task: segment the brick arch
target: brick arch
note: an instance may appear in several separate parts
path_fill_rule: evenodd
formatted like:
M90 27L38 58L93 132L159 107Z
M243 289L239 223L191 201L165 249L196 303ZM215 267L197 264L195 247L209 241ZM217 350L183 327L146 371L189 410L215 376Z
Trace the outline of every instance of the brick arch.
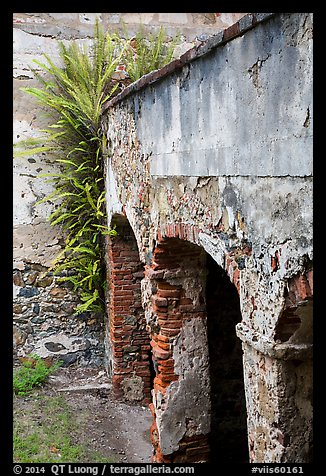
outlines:
M172 225L158 232L158 240L153 253L152 264L145 267L145 282L147 279L149 292L145 303L148 326L151 334L151 343L156 374L152 393L153 401L150 406L153 418L151 429L151 437L154 447L153 462L160 463L189 462L215 462L214 452L218 451L220 460L226 456L220 452L226 450L228 443L222 448L223 439L217 436L216 426L225 427L222 432L232 446L237 438L225 429L227 424L224 417L216 418L216 412L233 412L237 406L242 420L241 437L242 453L238 461L246 460L247 438L241 343L235 335L235 325L238 321L231 321L233 335L230 339L232 350L237 347L236 351L239 362L235 385L231 388L229 378L222 375L229 388L220 392L221 397L219 402L212 393L212 369L221 374L222 366L227 366L227 360L220 366L210 365L210 359L221 358L222 347L219 345L219 355L211 350L216 346L207 334L215 328L209 320L219 322L219 329L223 328L223 316L217 316L212 310L212 303L207 303L207 274L217 278L225 291L227 300L231 296L228 286L232 287L238 300L238 294L228 278L225 271L216 264L212 264L212 260L203 248L194 243L198 241L199 231L187 225ZM232 415L235 432L239 431L238 416ZM235 319L241 319L239 302ZM215 433L212 440L212 428L215 424ZM242 402L237 397L242 391ZM227 405L233 407L229 411ZM219 384L223 381L218 377Z
M224 263L220 263L230 280L235 286L240 295L240 272L245 266L245 261L247 257L251 255L252 251L250 243L244 242L241 245L232 247L230 250L226 248L221 259ZM181 240L185 240L204 248L207 253L210 254L210 250L206 248L200 237L201 230L198 226L184 223L168 223L170 224L161 225L157 232L157 239L159 243L164 238L180 238Z
M128 220L124 215L115 214L112 218L111 227L115 226L118 235L114 237L108 237L107 246L107 281L108 285L107 298L107 314L105 343L106 347L107 370L112 379L113 391L116 398L122 398L127 401L148 404L151 400L152 373L151 350L141 299L141 281L144 275L144 267L140 260L136 239Z

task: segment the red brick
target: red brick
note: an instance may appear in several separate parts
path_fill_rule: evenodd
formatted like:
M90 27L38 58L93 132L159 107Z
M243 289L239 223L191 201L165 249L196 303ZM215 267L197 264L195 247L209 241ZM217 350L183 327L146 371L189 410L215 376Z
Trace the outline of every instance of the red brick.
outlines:
M125 281L122 279L115 279L113 280L112 278L111 283L111 289L115 289L116 287L118 288L124 284L125 284Z
M123 327L124 331L132 331L134 328L134 326L130 325L126 325L126 323Z
M161 385L157 382L155 383L154 384L154 390L155 392L160 391L164 396L166 393L166 387ZM154 380L155 382L155 379Z
M123 354L122 350L116 350L116 348L114 348L112 352L115 358L116 357L122 357L123 355ZM119 349L122 347L118 344L116 344L115 347L118 346L119 346Z
M171 348L171 344L162 342L163 341L158 341L158 345L161 349L169 351Z
M136 375L139 376L145 377L149 376L150 373L149 370L143 370L137 369L136 371Z
M153 296L152 299L153 304L158 307L160 308L163 307L167 307L168 305L168 300L163 297L161 297Z
M133 367L136 369L148 369L148 363L146 362L136 361L138 362L133 362Z
M114 384L118 383L122 383L120 382L122 381L124 377L121 375L113 375L112 379L112 383Z
M121 289L118 290L114 290L114 295L117 296L124 296L122 297L129 296L133 296L133 294L132 290L127 290L119 288Z
M180 377L174 374L160 374L160 378L161 380L164 385L168 385L173 381L178 381Z
M156 335L153 335L151 341L150 339L150 344L151 348L153 348L157 346L156 337Z
M151 346L148 344L144 345L141 346L142 351L149 351L151 350Z
M192 304L186 304L184 305L180 305L178 309L183 313L184 312L189 312L196 311L196 309L194 305Z
M240 32L239 22L237 22L224 30L223 35L223 41L229 40L234 37L238 35Z
M168 309L166 308L158 308L157 306L153 305L152 308L153 313L158 317L163 320L167 320L169 317Z
M158 271L164 269L164 266L162 266L153 260L152 263L152 267L154 271Z
M182 290L180 286L176 286L169 283L165 281L159 281L157 284L158 291L159 290L176 290L176 289L180 291L181 292Z
M132 370L131 368L123 368L120 366L119 368L115 369L115 374L116 376L118 375L122 375L129 374L133 371Z
M166 236L169 237L174 237L175 235L175 228L174 224L170 224L166 225Z
M156 339L163 342L168 343L170 342L170 339L168 337L164 336L160 335L162 334L157 334L159 335L156 335Z
M141 350L141 348L142 345L145 345L148 339L148 337L142 336L144 337L140 336L135 338L135 333L134 331L132 341L132 345L138 345Z
M152 423L156 425L155 418L155 411L153 403L150 403L149 405L149 409L151 413L152 417L154 421L154 423Z
M162 329L164 328L173 329L180 329L182 325L182 320L175 320L171 319L163 320L159 318L158 321Z
M118 328L116 331L115 328L112 332L112 335L115 337L117 337L127 334L123 329Z
M154 347L153 348L153 353L155 357L162 360L166 360L170 358L171 356L171 352L162 349L157 346L156 346Z
M277 260L273 255L271 258L271 264L272 272L276 272L278 269L278 264Z
M123 327L124 323L123 325L123 322L113 322L112 325L112 329L117 329L118 331L118 329Z
M162 298L174 298L179 299L180 297L180 290L175 289L167 290L162 289L158 289L158 296Z
M290 293L294 293L294 298L297 302L301 300L305 300L307 297L311 297L312 296L312 292L310 286L309 287L309 282L305 275L297 275L295 276L289 280L289 287Z
M166 252L165 247L160 244L159 243L155 249L154 254L155 258L159 257L161 254L165 254Z
M171 381L163 381L162 377L161 375L154 377L154 388L158 388L158 389L162 388L165 389L169 386L170 382Z
M150 373L148 375L142 376L142 380L144 384L144 387L148 389L149 390L149 394L151 393L152 385L152 379Z
M139 283L131 284L125 284L125 281L124 284L123 283L121 289L124 290L139 291L140 293L140 287Z
M120 254L121 257L125 257L135 259L135 258L138 259L139 257L138 252L134 251L131 251L127 250L125 251L121 251Z
M306 275L308 283L310 290L312 296L313 294L313 271L311 270L309 271L308 271Z
M177 336L180 332L180 329L169 329L165 328L161 330L161 334L168 337L173 337Z
M171 359L164 360L158 359L158 366L161 367L159 366L166 368L174 368L174 359L171 358Z
M142 400L142 405L147 406L148 406L148 405L151 401L151 399L152 401L151 396L146 397L146 395ZM148 393L144 387L144 392L145 396L147 392Z

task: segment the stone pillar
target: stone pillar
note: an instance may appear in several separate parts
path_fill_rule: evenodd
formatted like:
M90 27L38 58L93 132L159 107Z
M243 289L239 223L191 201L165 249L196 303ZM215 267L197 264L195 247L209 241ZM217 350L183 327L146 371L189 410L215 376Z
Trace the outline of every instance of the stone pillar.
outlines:
M284 306L276 325L274 339L268 338L242 322L236 326L236 332L242 342L247 413L249 455L251 463L302 463L311 462L312 456L312 277L309 272L294 277L288 282Z

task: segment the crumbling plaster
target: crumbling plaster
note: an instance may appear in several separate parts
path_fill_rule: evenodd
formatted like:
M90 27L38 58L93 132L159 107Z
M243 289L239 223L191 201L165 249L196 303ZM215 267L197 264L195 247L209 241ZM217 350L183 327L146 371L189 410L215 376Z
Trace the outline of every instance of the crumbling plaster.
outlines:
M312 120L307 128L304 124L307 110L312 114L311 38L306 35L294 46L290 42L290 21L287 14L282 14L190 63L161 81L134 94L112 109L105 119L105 128L110 146L107 179L109 216L111 209L110 199L114 197L114 211L118 210L121 203L135 232L142 261L150 260L150 251L157 238L157 231L165 224L179 222L196 224L200 229L200 245L215 255L219 264L223 265L223 254L234 248L242 248L246 243L251 249L250 255L244 257L241 294L244 321L252 314L255 327L271 337L281 309L285 283L288 278L302 271L313 258L312 239ZM268 53L269 59L264 63L263 92L259 98L248 74L249 66ZM305 17L305 24L311 23L311 14L290 15L294 33ZM253 314L251 304L246 302L246 288L250 288L252 297L256 288L260 300ZM278 253L278 269L272 271L271 260ZM274 34L284 27L287 34ZM305 75L299 71L305 64ZM231 157L225 160L225 152ZM271 310L275 306L274 317Z
M308 457L301 445L309 447L311 436L311 410L308 402L304 404L305 436L301 442L298 427L293 423L292 444L288 443L282 409L291 407L290 398L279 393L281 387L291 386L300 393L296 377L281 381L289 362L298 361L309 370L304 373L306 399L310 398L311 339L312 313L304 294L297 304L302 317L301 328L289 342L278 342L275 337L278 324L284 312L290 280L311 271L313 258L312 239L312 14L268 14L252 29L226 43L222 41L200 56L194 53L191 61L176 68L166 75L135 86L112 101L103 117L103 129L108 139L108 153L106 179L109 222L113 213L126 214L137 240L141 262L150 266L155 245L165 236L182 236L182 227L193 230L186 239L204 248L228 274L231 281L238 282L242 320L235 331L243 343L245 381L248 418L248 443L251 461L262 462L295 461L296 456L304 462ZM154 403L162 446L166 452L175 451L177 438L172 431L165 432L171 406L166 405L163 410L158 402ZM182 380L170 384L168 394L171 402L182 386ZM151 283L142 282L143 303L152 295ZM155 321L155 314L145 310L147 322ZM239 24L246 25L250 19L244 17Z
M210 432L210 391L207 334L207 329L204 321L195 317L194 319L186 321L174 345L173 356L175 373L180 376L179 380L171 383L164 398L160 392L154 396L154 401L160 438L160 445L163 452L168 454L178 450L180 441L185 437L190 437L196 434L205 435Z

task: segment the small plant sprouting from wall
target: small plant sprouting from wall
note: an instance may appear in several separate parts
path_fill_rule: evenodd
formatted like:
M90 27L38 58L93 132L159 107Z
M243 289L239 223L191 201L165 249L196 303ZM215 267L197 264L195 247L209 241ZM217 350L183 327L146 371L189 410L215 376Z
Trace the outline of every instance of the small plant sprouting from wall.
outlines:
M181 40L178 35L171 41L167 44L165 29L161 26L157 34L150 33L146 34L143 26L141 26L136 34L128 43L128 45L124 53L124 60L127 65L127 72L132 83L144 75L152 71L160 68L171 61L172 61L176 44Z
M55 260L52 268L59 281L69 281L79 296L80 302L76 308L76 314L88 311L101 312L104 308L104 294L105 280L102 238L104 234L117 235L114 229L109 230L105 218L105 196L103 170L103 158L105 147L105 139L102 135L100 126L101 110L104 103L111 97L119 92L120 83L115 78L114 74L122 63L131 82L153 70L161 67L171 61L176 39L166 46L166 36L162 27L156 36L152 34L144 39L144 28L140 29L136 37L123 39L116 34L105 33L97 20L95 25L93 45L90 51L74 41L67 46L62 42L58 42L60 58L63 66L58 66L44 53L45 63L33 60L45 74L32 70L41 87L22 88L25 92L34 96L38 102L49 110L52 121L40 139L31 139L18 143L19 147L24 149L15 156L30 155L48 151L54 154L55 160L60 167L60 172L39 175L54 183L53 191L38 203L46 201L57 202L56 208L49 217L51 225L61 225L65 233L65 247Z

